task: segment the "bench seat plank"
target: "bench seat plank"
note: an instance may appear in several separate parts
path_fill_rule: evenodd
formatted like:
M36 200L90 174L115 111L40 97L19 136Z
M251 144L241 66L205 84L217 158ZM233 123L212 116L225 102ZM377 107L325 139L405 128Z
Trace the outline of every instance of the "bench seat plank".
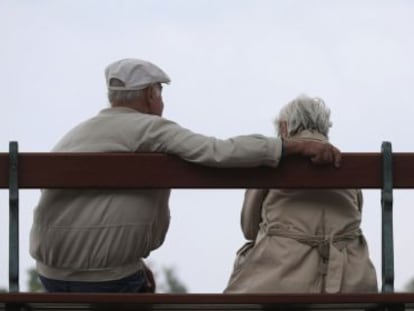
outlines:
M81 294L35 293L6 293L0 295L0 310L6 310L6 306L9 308L19 306L24 306L30 310L154 310L372 310L383 306L393 307L397 310L414 310L414 294L410 293L376 294L330 294L326 295L310 294L280 294L276 295L256 294L225 295L221 294Z

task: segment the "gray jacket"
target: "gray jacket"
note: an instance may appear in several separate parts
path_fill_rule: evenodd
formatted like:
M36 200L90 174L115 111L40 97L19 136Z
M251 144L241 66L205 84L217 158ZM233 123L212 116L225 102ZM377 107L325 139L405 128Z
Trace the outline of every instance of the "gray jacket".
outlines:
M34 213L34 219L30 239L30 253L36 260L39 273L52 279L87 281L102 281L122 278L140 269L141 260L163 243L169 225L170 217L168 202L170 190L71 190L47 189L42 191L39 203ZM222 167L246 167L262 165L277 166L281 155L281 141L277 138L269 138L259 135L239 136L224 141L194 133L165 118L141 113L125 107L103 109L97 116L82 123L70 131L54 148L52 152L162 152L176 155L186 160L211 166Z

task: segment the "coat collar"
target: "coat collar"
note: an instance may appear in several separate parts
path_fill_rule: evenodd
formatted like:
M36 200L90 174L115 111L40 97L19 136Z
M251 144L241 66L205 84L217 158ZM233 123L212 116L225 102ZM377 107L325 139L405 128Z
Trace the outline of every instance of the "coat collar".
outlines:
M326 137L318 132L315 131L305 130L289 138L294 139L300 139L311 140L324 141L328 141L327 137Z

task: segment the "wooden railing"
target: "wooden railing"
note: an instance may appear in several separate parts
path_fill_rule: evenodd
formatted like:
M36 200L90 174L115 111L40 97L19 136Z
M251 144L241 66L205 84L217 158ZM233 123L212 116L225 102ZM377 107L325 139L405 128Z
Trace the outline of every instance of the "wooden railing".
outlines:
M165 154L97 153L18 153L17 143L12 142L8 153L0 153L0 188L8 188L10 193L10 248L9 257L10 293L0 294L0 310L17 308L40 309L91 309L190 310L332 310L374 310L414 310L414 294L393 293L394 271L392 213L392 188L414 188L414 153L391 153L391 143L383 143L381 153L343 153L342 167L338 169L331 166L314 166L306 159L297 157L285 158L277 168L262 167L250 168L215 168L193 164ZM372 294L303 295L299 294L285 295L249 295L195 294L179 295L157 294L148 295L118 294L52 294L19 293L18 278L18 206L19 190L34 188L247 188L305 188L310 189L333 188L358 188L381 189L382 221L382 293Z

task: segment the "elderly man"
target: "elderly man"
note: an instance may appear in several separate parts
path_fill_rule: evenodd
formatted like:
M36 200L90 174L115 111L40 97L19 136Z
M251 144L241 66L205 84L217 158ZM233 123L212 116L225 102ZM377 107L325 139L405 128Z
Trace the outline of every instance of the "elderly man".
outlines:
M367 245L360 228L362 207L362 194L360 190L297 190L275 189L250 189L246 191L242 212L241 222L244 235L249 241L238 253L233 272L225 293L290 293L294 292L317 293L360 292L372 292L377 290L376 274L369 257ZM286 141L300 141L327 142L330 125L330 112L321 99L300 96L291 102L281 110L276 126L279 134Z
M142 260L163 243L169 225L170 215L168 203L170 191L164 189L110 190L43 190L34 215L34 223L31 231L30 252L37 262L37 270L47 291L102 292L141 292L152 290L151 277ZM105 73L110 107L101 111L98 115L80 124L67 133L54 148L53 152L162 152L176 155L185 160L210 166L225 167L277 166L282 155L297 154L308 157L316 164L332 163L338 167L341 157L340 152L333 146L324 142L304 140L286 141L283 145L281 139L257 135L241 136L223 140L194 133L163 117L162 84L171 82L166 73L154 64L138 59L122 59L107 66Z

